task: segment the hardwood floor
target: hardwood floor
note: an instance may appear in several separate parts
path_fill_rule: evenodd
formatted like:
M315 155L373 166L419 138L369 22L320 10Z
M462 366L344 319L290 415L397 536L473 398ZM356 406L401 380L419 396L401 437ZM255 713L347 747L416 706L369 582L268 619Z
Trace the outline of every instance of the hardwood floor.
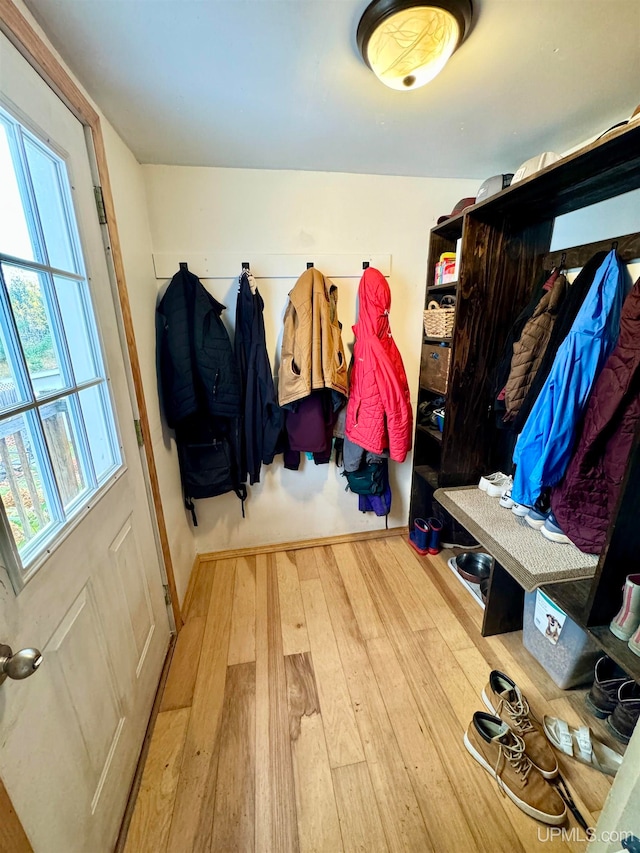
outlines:
M584 691L561 691L522 646L520 632L487 639L480 636L481 609L446 566L447 552L432 558L419 557L399 534L385 538L201 562L183 628L176 645L126 843L128 853L215 851L245 853L420 851L439 853L523 853L530 851L583 851L586 838L572 817L563 838L519 811L465 750L462 738L474 711L483 709L480 693L492 668L504 670L519 684L539 717L546 712L577 725L585 722L612 746L603 726L583 712ZM561 756L562 771L589 826L594 826L610 786L610 780L588 767Z

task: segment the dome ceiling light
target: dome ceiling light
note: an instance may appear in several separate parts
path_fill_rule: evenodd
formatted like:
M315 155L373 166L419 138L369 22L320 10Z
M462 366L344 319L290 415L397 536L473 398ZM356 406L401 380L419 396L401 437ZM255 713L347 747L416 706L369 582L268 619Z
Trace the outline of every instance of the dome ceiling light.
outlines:
M444 67L450 57L468 33L472 17L472 0L434 0L430 2L420 3L415 0L373 0L362 15L357 30L357 44L365 62L385 86L398 90L409 90L419 88L432 80Z

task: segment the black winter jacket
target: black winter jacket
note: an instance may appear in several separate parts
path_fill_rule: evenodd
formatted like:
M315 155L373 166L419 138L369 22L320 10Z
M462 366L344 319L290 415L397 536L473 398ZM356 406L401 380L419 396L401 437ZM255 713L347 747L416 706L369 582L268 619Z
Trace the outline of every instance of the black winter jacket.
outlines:
M241 410L241 391L239 374L228 334L220 316L224 308L204 287L196 276L182 268L173 278L158 307L160 318L160 360L164 409L169 426L174 428L182 420L197 413L223 417L238 417Z
M243 482L248 474L251 485L260 481L261 464L271 464L277 449L278 441L283 425L283 413L278 405L270 362L266 347L266 340L263 313L264 303L257 289L252 294L248 276L244 273L240 279L240 285L236 309L236 323L234 347L242 383L244 396L243 447L241 467L241 478Z

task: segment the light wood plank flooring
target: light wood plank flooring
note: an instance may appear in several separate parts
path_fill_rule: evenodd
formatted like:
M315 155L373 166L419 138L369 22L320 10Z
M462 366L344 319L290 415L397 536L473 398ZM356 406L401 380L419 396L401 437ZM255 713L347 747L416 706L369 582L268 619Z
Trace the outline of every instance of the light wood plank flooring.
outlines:
M505 671L520 685L538 716L547 713L567 719L575 726L585 719L607 743L606 729L583 712L584 691L561 691L523 647L520 632L486 639L480 636L481 609L446 566L447 552L433 558L419 557L401 536L391 534L383 539L305 548L200 563L184 627L176 645L126 842L127 853L210 851L246 853L420 851L440 853L523 853L527 851L583 851L586 846L572 817L565 838L556 838L516 808L464 749L462 736L474 711L483 709L480 694L492 667ZM568 758L560 766L589 825L595 825L611 780Z

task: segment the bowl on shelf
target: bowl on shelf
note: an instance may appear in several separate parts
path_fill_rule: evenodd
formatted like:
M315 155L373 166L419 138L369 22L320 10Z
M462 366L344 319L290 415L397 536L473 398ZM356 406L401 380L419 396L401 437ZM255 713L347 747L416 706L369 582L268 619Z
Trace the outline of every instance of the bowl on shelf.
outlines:
M482 552L464 552L455 556L455 562L456 568L461 577L469 582L478 584L484 579L488 579L490 575L493 562L493 558L489 554Z

